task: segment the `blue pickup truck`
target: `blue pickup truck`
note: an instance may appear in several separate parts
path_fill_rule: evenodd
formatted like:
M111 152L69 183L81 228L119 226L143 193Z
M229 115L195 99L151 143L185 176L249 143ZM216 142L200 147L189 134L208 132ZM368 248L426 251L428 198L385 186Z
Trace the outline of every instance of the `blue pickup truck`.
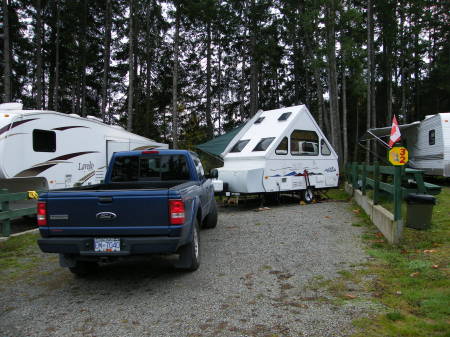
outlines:
M100 261L108 261L137 255L160 254L180 254L175 267L194 272L200 265L200 228L214 228L217 223L217 210L212 182L205 175L201 162L195 153L183 150L146 150L115 153L112 158L103 184L51 191L41 194L37 208L37 216L41 237L37 243L43 252L60 254L60 264L78 275L85 275L94 269Z

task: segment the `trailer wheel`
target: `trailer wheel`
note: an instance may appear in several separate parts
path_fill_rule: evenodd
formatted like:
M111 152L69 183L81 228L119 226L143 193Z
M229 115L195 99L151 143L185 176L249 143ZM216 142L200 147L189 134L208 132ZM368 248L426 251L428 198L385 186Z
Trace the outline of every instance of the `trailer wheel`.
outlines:
M302 191L302 199L303 199L305 203L309 204L313 202L315 197L313 191L313 189L308 187L308 188Z
M192 241L186 245L180 248L179 253L179 259L175 266L178 269L186 271L193 271L197 270L200 264L200 247L199 226L197 220L195 220L192 230Z

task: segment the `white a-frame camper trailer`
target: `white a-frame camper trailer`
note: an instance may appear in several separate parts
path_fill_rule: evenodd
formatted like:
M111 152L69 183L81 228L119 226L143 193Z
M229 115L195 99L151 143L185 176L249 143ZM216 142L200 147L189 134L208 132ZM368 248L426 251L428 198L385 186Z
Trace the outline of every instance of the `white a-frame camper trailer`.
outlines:
M224 181L224 186L228 185L228 191L239 193L256 193L294 191L301 191L312 196L311 190L315 189L335 187L338 185L339 171L337 155L305 105L266 111L259 111L235 136L221 155L224 161L224 166L218 169L218 179Z
M412 168L423 170L427 175L437 175L446 177L450 177L450 113L439 113L439 114L427 116L423 121L418 121L408 124L399 125L403 145L407 147L409 154L409 161L407 165ZM389 127L369 129L361 139L363 141L374 139L378 139L387 146L383 138L388 141L391 129L391 125Z
M114 152L149 148L156 147L167 148L168 146L126 131L122 127L103 124L97 117L83 118L77 115L71 115L50 111L22 110L22 103L6 103L0 105L0 188L6 188L10 191L21 191L31 189L54 189L71 187L76 184L85 185L100 183L104 177L109 160Z

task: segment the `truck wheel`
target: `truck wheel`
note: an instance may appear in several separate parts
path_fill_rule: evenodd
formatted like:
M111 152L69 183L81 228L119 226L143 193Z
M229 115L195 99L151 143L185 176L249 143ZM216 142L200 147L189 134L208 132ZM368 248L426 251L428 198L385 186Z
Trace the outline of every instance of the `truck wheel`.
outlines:
M179 259L176 265L177 269L188 271L193 271L197 270L200 264L200 246L199 227L196 219L192 231L192 241L186 245L180 248L179 255Z
M215 199L213 199L210 211L209 213L204 220L202 228L208 229L215 228L217 225L218 218L217 209L217 205Z
M308 188L302 191L302 199L308 204L312 203L315 197L312 188Z
M89 261L77 261L75 266L73 267L69 267L69 270L75 275L80 277L84 277L90 274L97 269L98 265L98 263L97 262Z

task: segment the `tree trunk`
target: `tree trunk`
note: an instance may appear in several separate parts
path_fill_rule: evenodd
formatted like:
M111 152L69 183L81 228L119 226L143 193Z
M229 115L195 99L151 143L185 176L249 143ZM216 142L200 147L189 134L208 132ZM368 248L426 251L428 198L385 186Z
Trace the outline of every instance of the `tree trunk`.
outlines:
M41 0L36 0L36 24L35 28L36 36L35 35L36 41L36 108L40 110L43 108L42 101L43 103L43 85L42 81L43 75L42 49L42 42L43 36L42 27L43 29L42 22L42 17Z
M106 0L105 17L105 24L104 47L104 62L103 67L102 90L102 96L101 115L103 122L107 122L106 108L108 100L109 75L110 63L110 56L111 36L112 14L112 9L111 0Z
M218 131L219 135L221 134L221 130L222 124L221 126L222 110L222 105L221 107L222 101L222 51L220 38L220 34L219 32L218 47L218 118L217 116L218 124Z
M340 118L339 117L338 94L337 81L336 58L335 24L336 8L335 0L329 0L328 11L328 67L330 83L329 82L330 102L330 127L332 143L342 163L342 154Z
M368 72L367 95L367 118L366 125L367 129L370 129L372 124L374 111L372 109L374 105L372 103L373 99L372 97L374 94L372 86L374 82L374 78L373 52L373 41L374 37L373 30L373 0L368 0L367 11L367 19L368 41L367 45L368 47ZM366 162L369 163L370 159L370 152L366 150ZM370 150L370 143L369 148Z
M208 21L207 26L207 47L206 45L207 50L206 79L206 113L207 133L208 139L212 139L214 134L214 126L212 122L211 101L211 55L212 51L211 44L211 23L212 22Z
M346 77L345 60L343 61L344 65L344 69L342 75L342 126L343 136L342 134L343 140L343 161L345 165L348 161L348 140L347 119L347 98Z
M86 78L87 56L87 14L87 0L82 0L82 6L81 29L81 34L80 38L81 50L81 114L84 118L87 116L86 103Z
M250 39L251 56L250 65L250 116L254 116L258 109L258 67L256 47L257 39L257 21L255 11L255 0L251 0L251 5L250 16L251 14Z
M59 84L60 52L60 5L59 0L55 0L56 12L56 30L55 53L55 59L54 78L54 82L53 97L51 98L53 101L53 109L58 112L59 106L58 102L59 100Z
M131 132L133 129L133 112L134 80L134 31L134 7L133 0L129 0L129 60L129 73L128 102L128 113L127 126L127 130Z
M10 46L10 42L9 11L9 6L7 0L2 0L3 14L3 57L4 67L3 78L4 84L3 102L11 102L11 65Z
M173 119L172 124L172 128L173 148L176 149L178 148L178 99L177 95L178 85L178 67L179 59L178 61L179 55L179 40L180 18L180 12L179 5L177 5L176 10L175 28L174 43L174 48L173 52L174 54L173 71L172 104L173 104L172 109Z

